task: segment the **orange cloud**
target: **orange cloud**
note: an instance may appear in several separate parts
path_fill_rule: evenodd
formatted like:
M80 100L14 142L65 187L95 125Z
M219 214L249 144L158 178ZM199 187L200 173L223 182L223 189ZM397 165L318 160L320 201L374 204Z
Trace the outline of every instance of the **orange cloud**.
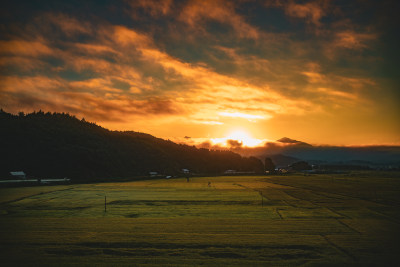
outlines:
M312 71L308 72L303 72L301 73L308 77L308 81L311 83L322 83L326 82L327 78L323 75L317 72L313 72Z
M76 52L81 53L83 53L93 55L104 55L111 54L115 55L122 56L120 52L109 46L100 44L77 43L76 43L72 44L76 50Z
M128 96L120 94L108 94L99 93L98 89L104 89L104 84L110 84L105 80L100 79L88 81L82 84L78 82L70 82L60 79L53 79L41 76L34 77L0 77L0 83L2 88L0 91L1 102L3 108L12 112L18 112L19 110L32 111L40 109L45 110L64 112L70 112L79 116L94 120L107 121L122 121L126 122L131 116L143 116L169 114L182 114L183 110L171 100L163 98L149 98L141 100L131 98ZM88 90L90 87L81 88L81 85L92 85L96 90Z
M197 123L209 125L221 125L224 123L217 121L212 121L196 120L192 120L192 122Z
M181 13L179 18L186 23L192 27L195 28L201 27L204 21L208 20L212 20L220 22L231 26L240 38L258 39L260 34L258 30L254 27L247 23L244 18L236 13L235 10L234 2L230 1L222 1L224 0L212 1L213 0L198 1L192 0L186 5Z
M49 67L47 63L41 60L36 58L26 57L19 55L17 56L7 56L0 60L0 67L5 68L16 68L20 71L25 72L29 72L44 68L45 67Z
M98 94L100 90L101 93L108 92L112 93L115 92L119 92L119 90L112 87L113 84L110 78L106 77L108 78L97 78L89 79L81 81L72 81L68 83L69 87L74 90L81 91L87 91L89 90Z
M252 121L262 119L264 119L269 118L265 115L259 115L249 114L238 112L228 113L230 112L219 112L218 114L225 117L240 118L246 119Z
M124 47L134 46L137 47L145 47L151 44L152 42L150 38L144 34L138 32L128 28L124 26L114 26L110 29L112 30L111 36L108 37L114 38L112 40L118 44L122 45Z
M295 101L284 98L266 85L253 85L235 78L220 74L210 69L205 64L193 65L177 59L160 50L149 36L124 26L101 25L97 27L95 35L98 39L91 43L66 43L65 45L68 49L55 54L54 49L38 43L36 51L45 51L31 53L36 57L46 52L64 61L65 64L53 70L57 72L72 69L79 73L89 70L100 77L76 81L63 81L58 86L60 90L73 90L74 94L63 93L64 98L73 98L76 102L79 95L89 93L94 99L91 103L96 100L103 106L112 110L111 106L107 106L105 101L114 101L122 96L129 99L141 98L141 101L130 102L134 107L140 107L142 111L133 110L137 115L154 114L176 115L180 112L186 112L190 110L189 120L194 122L201 118L203 124L220 125L225 123L214 116L222 112L233 114L254 114L256 109L258 118L271 118L271 109L277 112L283 112L297 105ZM180 89L172 88L166 88L165 82L156 78L143 76L143 64L151 66L152 70L159 69L160 73L166 81L171 82L179 81L182 85ZM81 113L77 107L80 102L70 103L69 108ZM54 94L55 99L62 94L56 90L51 93L44 92L49 95ZM70 32L83 32L76 28L69 26ZM140 62L142 67L134 66L130 62ZM117 87L116 82L124 84L124 89ZM113 61L106 60L102 56L111 56ZM251 103L253 108L249 111L247 103ZM164 92L159 87L163 87L168 90ZM72 25L72 20L64 25ZM220 12L226 12L222 9L216 9ZM88 95L82 98L88 100ZM153 96L157 94L157 101Z
M304 86L303 93L309 97L313 104L314 109L317 113L333 116L340 110L346 109L350 110L357 107L359 113L367 112L366 106L374 105L370 95L369 94L375 90L377 85L374 81L368 78L355 77L338 75L330 72L322 73L320 69L316 66L315 70L310 69L310 71L300 73L307 77L308 84Z
M327 88L317 88L317 90L316 91L333 97L346 98L352 100L358 100L358 98L359 98L357 94L351 93L335 90L334 90Z
M45 20L45 23L50 23L59 28L66 36L71 37L80 34L91 34L92 32L92 28L90 23L83 21L78 20L75 18L62 13L55 14L53 13L50 13L43 15L39 18L36 19L41 20Z
M305 19L308 23L313 24L316 26L320 26L321 25L320 21L322 17L326 14L326 10L328 6L328 1L319 1L309 2L302 4L300 4L296 3L292 0L285 6L285 13L290 16L293 17L302 18L300 19Z
M377 38L375 34L359 33L357 33L353 31L347 30L349 31L337 32L335 35L334 46L344 48L358 50L364 49L368 47L367 43Z
M302 3L297 3L293 0L284 1L286 0L273 0L271 1L266 1L264 6L271 7L278 7L284 9L286 15L295 18L304 19L308 24L318 28L322 26L321 19L326 16L330 8L329 4L330 0L310 1ZM319 29L315 32L319 33Z
M0 41L0 53L3 54L13 55L28 56L34 57L51 55L55 53L54 49L50 48L49 46L42 42L33 40L34 41L22 40L11 40L7 41Z

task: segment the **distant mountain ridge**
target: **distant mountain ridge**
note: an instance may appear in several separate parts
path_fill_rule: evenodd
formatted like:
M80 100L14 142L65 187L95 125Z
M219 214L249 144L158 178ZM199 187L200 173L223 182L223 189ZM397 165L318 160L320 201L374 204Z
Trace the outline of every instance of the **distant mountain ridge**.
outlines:
M152 172L168 175L178 175L184 168L199 174L219 174L229 169L259 173L263 172L263 163L255 157L243 157L231 151L216 151L178 144L143 133L128 131L122 132L108 130L97 125L64 113L45 113L40 111L28 114L13 115L0 110L0 144L2 156L0 163L0 178L5 176L11 171L24 171L29 175L41 178L62 178L66 177L84 180L123 177L145 176Z
M267 143L264 147L255 149L254 153L249 152L243 154L250 155L256 155L260 158L268 157L275 158L278 165L286 163L275 156L280 155L280 158L287 157L307 161L314 164L343 164L365 166L387 166L400 167L400 146L314 146L303 142L285 137L280 139L275 143ZM279 145L281 143L284 145Z
M277 167L283 167L288 166L296 162L302 161L301 160L297 158L284 155L280 154L275 154L273 155L267 155L264 157L269 157L276 166Z
M295 160L299 161L304 160L316 165L327 164L349 165L368 166L375 168L400 168L400 146L321 146L313 145L286 137L284 137L274 142L268 142L262 146L252 148L244 147L232 147L231 150L244 156L255 156L262 160L267 157L271 158L275 165L280 166L286 166L292 164Z
M283 148L283 154L309 161L316 161L332 163L355 164L365 164L368 162L372 164L387 164L400 164L400 147L394 146L375 146L353 147L327 146L310 146L303 147L297 146L290 146Z

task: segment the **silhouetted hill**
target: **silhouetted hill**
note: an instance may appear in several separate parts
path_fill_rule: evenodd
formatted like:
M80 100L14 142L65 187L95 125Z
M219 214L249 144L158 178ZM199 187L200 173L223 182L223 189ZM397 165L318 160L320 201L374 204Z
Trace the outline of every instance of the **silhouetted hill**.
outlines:
M360 166L368 166L374 169L391 169L400 168L400 146L317 146L285 137L273 142L267 142L262 146L251 148L244 147L236 148L231 148L231 150L244 156L255 156L263 161L267 157L271 158L277 166L287 166L297 161L303 160L315 165L327 165L325 164Z
M311 146L309 147L285 147L283 153L286 155L303 159L309 161L316 160L334 163L342 163L346 164L354 162L364 162L368 161L372 164L400 164L400 147L394 146L374 146L352 147L328 146Z
M100 179L116 177L129 177L147 175L150 171L170 175L176 175L184 168L196 173L221 173L228 169L234 169L240 171L248 171L263 172L263 163L255 157L245 158L235 153L228 151L216 151L205 149L198 149L193 146L181 145L146 134L129 131L111 131L94 124L76 118L64 113L45 113L40 111L28 114L13 115L0 110L0 143L2 158L0 165L1 176L7 175L8 172L23 170L29 175L42 178L46 177L59 178L66 177L80 179Z
M400 146L315 146L299 141L288 138L283 138L274 143L266 143L264 147L258 148L252 153L249 153L252 151L247 151L246 155L257 155L258 158L262 159L266 157L271 157L274 162L273 155L284 155L284 157L294 158L298 160L304 160L316 165L327 164L345 165L364 166L369 166L375 168L387 167L388 168L398 168L400 165ZM282 160L282 164L276 162L277 165L285 165Z
M276 141L278 142L286 144L288 144L300 146L306 146L310 147L311 145L307 143L300 141L292 139L287 137L284 137Z

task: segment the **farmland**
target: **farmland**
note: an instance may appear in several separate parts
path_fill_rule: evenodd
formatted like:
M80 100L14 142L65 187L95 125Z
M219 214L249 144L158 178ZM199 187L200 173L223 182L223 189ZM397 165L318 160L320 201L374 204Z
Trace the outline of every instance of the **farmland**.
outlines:
M398 265L400 217L400 173L367 172L360 173L311 175L206 177L191 178L188 183L185 178L152 180L121 183L80 184L11 188L0 188L0 260L7 266L33 265L38 266L68 266L72 265L101 266L119 265L123 266L160 265L185 266L201 265L210 266L299 266L333 266Z

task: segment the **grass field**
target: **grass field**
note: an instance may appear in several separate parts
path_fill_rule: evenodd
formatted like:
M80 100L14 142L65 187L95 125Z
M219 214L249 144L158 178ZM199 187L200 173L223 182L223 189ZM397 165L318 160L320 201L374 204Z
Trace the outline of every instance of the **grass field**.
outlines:
M12 188L0 188L0 261L3 266L140 266L144 265L197 266L392 266L400 266L400 173L361 172L347 174L329 175L249 176L191 178L190 183L184 179L154 180L123 183L113 183ZM107 196L107 212L104 204Z

